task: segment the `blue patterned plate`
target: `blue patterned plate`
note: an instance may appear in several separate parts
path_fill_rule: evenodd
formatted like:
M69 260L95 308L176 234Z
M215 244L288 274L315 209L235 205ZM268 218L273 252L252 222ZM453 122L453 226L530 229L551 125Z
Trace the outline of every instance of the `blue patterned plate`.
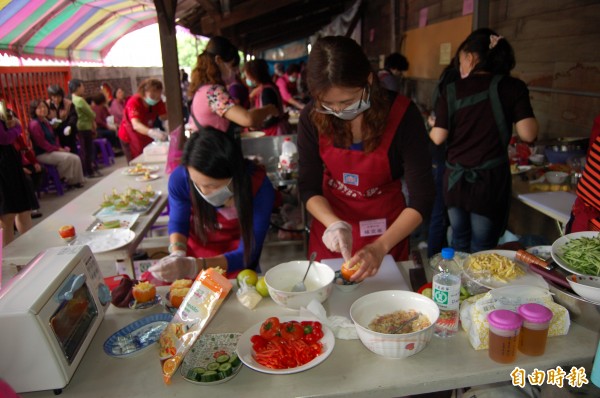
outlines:
M104 351L107 355L118 358L129 357L139 353L157 342L161 333L169 323L173 316L170 314L162 313L145 317L126 326L115 333L106 340L103 346Z

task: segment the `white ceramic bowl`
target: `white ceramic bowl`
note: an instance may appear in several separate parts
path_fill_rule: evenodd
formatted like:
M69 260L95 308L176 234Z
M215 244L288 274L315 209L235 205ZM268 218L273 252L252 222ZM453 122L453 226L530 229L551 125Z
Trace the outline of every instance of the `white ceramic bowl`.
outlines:
M350 309L350 315L355 325L359 338L366 348L378 355L391 358L405 358L413 355L424 349L432 337L435 323L439 316L439 310L436 304L430 299L418 293L396 290L389 290L371 293L360 298L353 303ZM404 334L387 334L375 332L368 328L369 323L377 316L399 311L417 310L429 318L431 326L416 332Z
M307 275L305 282L307 292L292 292L293 286L301 280L306 272L309 262L307 261L292 261L280 264L268 270L265 276L265 281L271 298L279 305L289 309L298 309L303 306L306 307L311 300L315 299L322 303L330 296L333 288L334 272L328 265L317 262L313 263Z
M564 172L550 171L544 174L545 177L548 182L552 184L561 184L565 182L568 176L568 174Z
M542 154L534 154L528 157L531 163L538 166L543 165L544 161L544 155Z
M577 275L573 274L566 278L573 290L582 297L590 301L600 304L600 277L588 276Z

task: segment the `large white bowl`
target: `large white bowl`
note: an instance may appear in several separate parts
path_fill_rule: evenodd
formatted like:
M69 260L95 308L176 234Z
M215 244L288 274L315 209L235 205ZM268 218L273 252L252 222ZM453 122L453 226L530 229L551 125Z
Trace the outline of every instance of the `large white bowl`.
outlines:
M418 293L396 290L389 290L368 294L355 301L350 308L350 315L355 325L360 340L369 350L381 356L393 358L405 358L413 355L424 349L432 337L435 324L439 316L438 306L430 299ZM429 318L431 326L416 332L404 334L387 334L375 332L368 328L369 323L377 316L388 314L400 310L406 311L413 310L419 311Z
M565 172L553 171L549 171L544 174L544 175L547 181L552 184L560 184L564 183L569 175L569 174Z
M265 281L271 298L279 305L289 309L298 309L301 307L306 307L314 298L322 303L329 297L333 289L334 271L328 265L317 262L313 263L307 275L305 282L307 292L292 292L293 286L301 280L306 272L309 261L292 261L280 264L268 270L265 276Z
M567 282L568 281L572 289L580 296L584 298L597 304L600 304L600 278L592 276L585 276L573 274L567 277Z

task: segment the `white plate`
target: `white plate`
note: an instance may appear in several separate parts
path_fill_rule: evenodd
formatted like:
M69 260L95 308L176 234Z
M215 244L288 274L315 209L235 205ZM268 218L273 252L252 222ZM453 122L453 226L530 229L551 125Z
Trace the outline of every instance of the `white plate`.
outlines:
M128 167L124 170L122 172L123 175L133 176L137 176L145 174L147 171L154 172L152 171L157 171L159 170L159 166L146 165L142 165L140 169L136 169L136 166L130 167Z
M86 230L87 231L105 230L106 228L103 227L103 223L115 220L120 220L120 228L126 228L131 229L139 217L140 213L131 213L129 214L120 214L117 216L98 216L96 219Z
M265 321L261 321L248 329L240 336L237 348L237 353L242 362L248 367L257 371L269 374L289 374L298 373L313 368L325 360L332 353L335 343L335 339L333 334L327 326L323 325L322 328L324 335L321 341L323 348L323 352L311 361L299 367L286 369L273 369L262 365L255 361L252 355L253 351L252 344L250 340L253 335L259 335L261 325ZM278 316L280 322L286 322L294 320L299 322L304 321L314 321L315 319L306 317L296 316Z
M552 249L551 250L552 246L548 245L544 245L540 246L536 246L528 248L526 251L539 257L546 261L551 259L552 257L551 253Z
M155 174L150 174L147 179L146 176L139 176L135 178L135 181L140 182L146 182L155 180L159 178L159 175Z
M511 174L516 175L516 174L520 174L528 171L534 168L534 166L530 165L520 165L518 166L517 167L517 171L513 171L511 168Z
M483 254L497 254L508 258L511 260L515 261L517 267L521 268L526 273L523 275L507 282L502 281L491 278L485 278L474 274L469 267L469 264L471 257L468 257L464 262L463 271L465 276L477 284L490 289L498 288L510 285L533 285L547 288L547 284L542 277L531 272L527 266L515 259L516 255L516 251L506 250L489 250L473 253L471 256Z
M265 132L259 131L255 131L253 132L245 132L240 134L240 137L244 139L245 138L258 138L262 137L266 135Z
M70 245L88 245L94 254L106 252L122 247L131 242L135 237L135 233L129 229L121 228L116 229L100 230L92 232L77 233L75 240L70 243Z
M562 257L565 244L572 239L576 239L584 237L591 238L598 236L600 232L590 231L582 231L584 232L579 232L568 234L559 238L552 244L552 248L551 252L553 260L562 268L574 274L579 275L587 275L576 269L571 267Z
M204 382L191 379L187 377L189 371L194 368L199 367L207 368L208 363L215 362L214 353L222 353L230 356L236 352L236 347L241 334L239 333L220 333L218 334L204 334L199 337L184 358L179 370L182 377L188 382L199 385L214 385L223 383L228 381L237 375L243 366L242 362L232 368L233 372L230 376L211 382Z
M132 356L151 346L158 341L160 335L166 326L168 325L172 318L171 314L162 313L152 315L141 319L130 324L116 332L106 340L103 346L104 351L107 355L118 358L123 358Z

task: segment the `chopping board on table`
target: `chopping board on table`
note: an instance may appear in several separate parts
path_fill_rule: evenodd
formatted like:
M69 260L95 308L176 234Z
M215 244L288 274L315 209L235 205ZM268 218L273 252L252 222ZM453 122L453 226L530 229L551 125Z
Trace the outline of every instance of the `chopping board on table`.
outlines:
M365 279L354 291L346 292L340 290L334 286L333 291L329 299L323 304L329 315L340 315L349 317L349 310L353 302L357 299L367 294L378 291L387 290L411 290L408 283L403 277L395 261L392 256L386 255L383 260L378 272L375 276ZM329 266L335 271L339 270L343 262L342 258L320 260L320 262Z

